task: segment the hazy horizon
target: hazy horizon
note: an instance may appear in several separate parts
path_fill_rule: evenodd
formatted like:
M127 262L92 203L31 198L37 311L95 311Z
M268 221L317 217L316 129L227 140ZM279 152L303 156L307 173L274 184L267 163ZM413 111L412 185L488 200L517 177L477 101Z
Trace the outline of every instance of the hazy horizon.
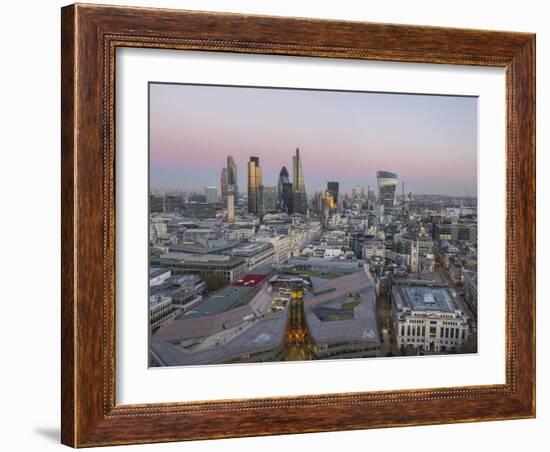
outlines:
M460 196L477 196L477 97L466 97L338 91L328 91L150 83L150 189L155 190L201 191L208 185L219 186L220 173L228 155L233 156L238 168L239 191L246 192L247 182L246 167L250 156L259 156L264 185L276 185L282 165L292 174L292 156L299 147L308 195L326 188L327 181L339 181L341 191L349 193L355 185L376 189L376 171L385 170L397 173L399 195L404 180L406 193Z

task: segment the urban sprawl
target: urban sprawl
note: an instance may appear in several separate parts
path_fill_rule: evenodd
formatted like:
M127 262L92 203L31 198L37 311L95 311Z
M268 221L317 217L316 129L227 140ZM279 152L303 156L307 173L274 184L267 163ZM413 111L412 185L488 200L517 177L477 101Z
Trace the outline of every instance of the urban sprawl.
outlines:
M246 188L241 190L233 157L227 156L218 184L207 186L195 191L151 191L149 203L149 362L151 366L170 366L283 361L470 353L477 352L477 199L466 194L459 197L405 193L405 184L391 171L376 171L377 187L356 186L350 194L340 191L340 181L328 181L323 191L308 195L299 148L292 157L292 175L282 166L276 186L264 186L260 157L249 157Z

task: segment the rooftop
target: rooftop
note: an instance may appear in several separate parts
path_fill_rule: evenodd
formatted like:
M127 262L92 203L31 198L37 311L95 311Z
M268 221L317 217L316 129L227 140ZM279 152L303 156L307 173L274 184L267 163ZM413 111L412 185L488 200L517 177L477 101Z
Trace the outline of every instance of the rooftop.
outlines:
M355 272L359 269L357 261L351 261L339 259L329 259L314 257L291 257L286 264L289 267L308 268L325 272L351 273Z
M160 255L160 259L163 261L178 261L184 263L201 264L199 263L209 264L224 265L228 266L237 265L244 262L242 258L225 255L213 254L208 254L204 255L200 254L183 253L175 252L171 252Z
M220 334L220 341L216 340L213 347L203 348L199 345L192 349L187 350L181 346L160 340L153 340L151 347L151 352L165 366L182 365L194 365L224 363L235 360L244 355L257 353L272 350L282 345L288 314L288 308L266 318L252 321L237 327L234 333L226 342Z
M234 248L230 253L234 256L241 256L246 257L265 251L269 249L273 249L273 245L268 242L255 242L251 243L245 244Z
M454 310L450 301L450 297L446 289L429 287L404 287L402 289L406 296L413 310L430 310L450 312Z
M166 273L170 272L170 270L156 267L152 267L150 268L149 269L149 277L152 278L162 275Z
M452 294L449 287L434 285L430 282L424 282L418 281L405 284L396 284L392 289L392 295L397 308L401 310L423 311L449 313L463 310L459 302Z
M254 286L236 285L228 285L204 299L205 300L197 305L190 311L178 317L179 318L187 318L198 317L225 312L231 309L247 304L246 300L250 301L251 299L258 290Z
M358 340L378 342L379 338L375 311L376 301L374 284L370 275L363 270L344 276L316 285L315 290L304 297L304 308L306 312L306 318L312 338L317 343L324 342L354 341Z
M197 240L189 241L179 244L170 246L170 252L178 252L194 254L215 254L218 252L225 251L237 245L239 242L235 240L229 241L217 238L214 240L206 240L198 238Z
M240 286L255 287L259 284L265 279L267 275L263 274L264 275L256 274L248 274L233 282L234 287L235 286Z
M377 178L388 178L397 179L397 174L396 174L392 172L380 170L381 171L377 171Z

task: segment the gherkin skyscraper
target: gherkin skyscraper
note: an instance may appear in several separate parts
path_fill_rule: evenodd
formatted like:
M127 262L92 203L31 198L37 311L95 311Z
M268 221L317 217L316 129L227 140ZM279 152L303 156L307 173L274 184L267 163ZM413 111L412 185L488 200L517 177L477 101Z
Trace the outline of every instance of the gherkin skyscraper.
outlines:
M291 184L290 181L289 174L285 166L283 166L280 172L277 187L277 209L284 212L291 213L291 194L288 190L285 190L285 186L287 187Z

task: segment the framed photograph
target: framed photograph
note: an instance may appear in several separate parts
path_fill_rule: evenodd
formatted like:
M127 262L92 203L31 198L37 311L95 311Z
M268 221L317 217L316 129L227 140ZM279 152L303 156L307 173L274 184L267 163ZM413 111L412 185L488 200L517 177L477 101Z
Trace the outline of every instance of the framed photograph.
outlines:
M535 38L534 34L77 4L62 10L62 443L79 447L524 418L535 417Z

